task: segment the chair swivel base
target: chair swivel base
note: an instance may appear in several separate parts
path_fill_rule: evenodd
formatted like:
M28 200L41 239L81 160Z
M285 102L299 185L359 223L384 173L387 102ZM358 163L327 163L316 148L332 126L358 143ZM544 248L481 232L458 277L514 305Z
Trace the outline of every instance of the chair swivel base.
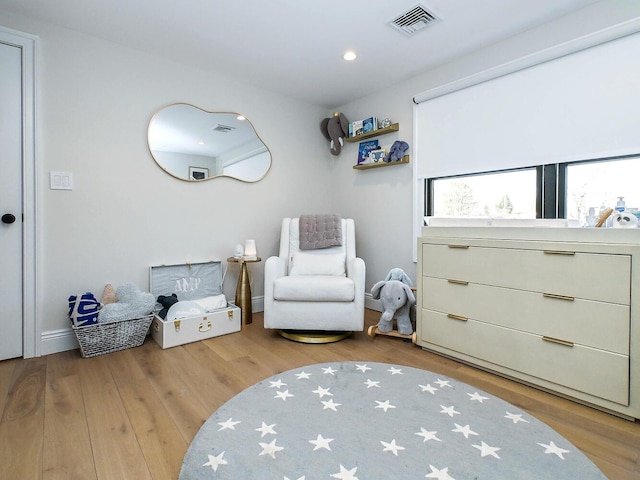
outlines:
M304 343L320 344L331 343L343 340L344 339L351 335L352 331L327 331L305 330L279 330L279 334L283 337L297 342Z

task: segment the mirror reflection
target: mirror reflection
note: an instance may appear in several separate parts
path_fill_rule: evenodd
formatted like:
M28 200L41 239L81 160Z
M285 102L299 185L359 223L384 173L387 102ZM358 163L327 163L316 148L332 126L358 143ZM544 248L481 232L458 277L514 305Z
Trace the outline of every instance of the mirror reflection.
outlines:
M159 110L151 119L148 130L148 143L151 154L160 167L174 177L189 181L201 181L221 176L225 176L248 182L257 182L266 175L271 165L271 155L268 149L258 136L250 121L237 113L227 112L209 112L188 104L173 104Z

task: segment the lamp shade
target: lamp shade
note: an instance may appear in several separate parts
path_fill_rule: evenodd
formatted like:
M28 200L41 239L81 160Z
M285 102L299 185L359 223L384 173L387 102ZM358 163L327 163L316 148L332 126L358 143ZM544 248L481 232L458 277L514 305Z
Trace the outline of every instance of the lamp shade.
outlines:
M257 256L256 245L255 240L246 240L245 245L244 253L245 257L255 257Z

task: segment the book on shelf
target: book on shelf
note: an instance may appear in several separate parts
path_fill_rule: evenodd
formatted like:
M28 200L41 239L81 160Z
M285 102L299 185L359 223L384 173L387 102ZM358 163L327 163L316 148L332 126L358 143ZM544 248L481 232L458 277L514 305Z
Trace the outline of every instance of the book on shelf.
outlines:
M363 120L362 122L363 124L362 133L369 133L375 130L377 130L378 126L377 118L375 117L370 117L368 118Z
M358 165L365 164L369 159L369 153L373 150L379 150L379 144L378 140L371 140L367 141L360 142L358 152L358 159L357 161Z
M349 126L349 137L354 137L363 133L363 123L360 119L359 121L355 121L350 123Z

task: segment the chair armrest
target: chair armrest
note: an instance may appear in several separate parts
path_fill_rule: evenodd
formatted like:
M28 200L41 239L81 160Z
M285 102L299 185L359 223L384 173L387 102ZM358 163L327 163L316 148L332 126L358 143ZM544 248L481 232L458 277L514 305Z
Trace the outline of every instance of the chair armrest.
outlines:
M280 277L285 276L286 268L285 258L273 256L267 259L265 263L264 276L264 290L265 302L273 299L273 285L275 280Z
M346 271L347 277L353 280L355 284L356 290L356 297L364 296L365 278L366 273L366 269L364 261L360 258L356 257L347 262L346 267Z

